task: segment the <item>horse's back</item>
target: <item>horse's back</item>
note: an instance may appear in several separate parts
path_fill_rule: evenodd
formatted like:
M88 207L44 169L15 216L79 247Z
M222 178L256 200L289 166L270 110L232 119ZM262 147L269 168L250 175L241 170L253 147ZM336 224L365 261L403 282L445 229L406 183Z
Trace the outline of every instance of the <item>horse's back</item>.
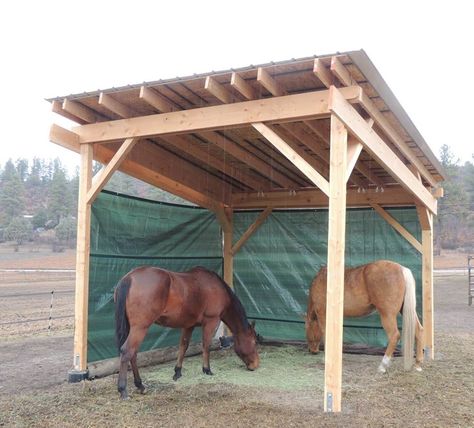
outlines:
M344 298L344 316L361 316L368 315L377 307L396 304L401 306L405 288L403 266L397 263L387 260L380 260L360 266L345 269ZM310 290L308 311L317 310L326 307L327 283L327 267L323 266L319 271L313 281Z
M219 317L230 299L220 278L212 272L204 268L198 267L186 272L175 272L153 267L139 267L128 274L132 281L127 302L127 313L139 324L149 324L155 322L163 326L185 328L201 324L204 318Z

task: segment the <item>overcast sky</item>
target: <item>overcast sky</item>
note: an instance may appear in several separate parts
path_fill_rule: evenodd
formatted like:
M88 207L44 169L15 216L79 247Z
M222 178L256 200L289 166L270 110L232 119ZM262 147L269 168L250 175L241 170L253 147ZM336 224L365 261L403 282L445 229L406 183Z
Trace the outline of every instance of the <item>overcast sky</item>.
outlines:
M0 118L2 137L0 145L0 165L9 158L60 157L71 169L78 161L78 156L47 141L50 123L67 124L52 112L44 98L208 71L300 57L361 49L365 50L436 155L441 144L448 144L461 161L471 160L474 149L472 132L469 128L474 119L472 71L474 67L474 14L468 1L340 1L335 2L265 1L168 1L35 1L3 0L0 7L0 64L1 88Z

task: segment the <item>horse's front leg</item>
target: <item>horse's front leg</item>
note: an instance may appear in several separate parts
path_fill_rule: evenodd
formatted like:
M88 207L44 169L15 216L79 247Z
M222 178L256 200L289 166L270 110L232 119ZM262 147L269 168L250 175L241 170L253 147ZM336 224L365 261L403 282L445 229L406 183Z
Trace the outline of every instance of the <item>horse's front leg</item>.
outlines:
M211 318L205 320L202 325L202 337L203 359L203 365L202 369L204 373L208 375L214 374L211 372L209 358L209 350L213 335L220 321L220 318Z
M305 321L306 335L309 352L315 354L319 352L319 348L322 335L322 331L320 326L318 320L316 313L312 312L313 313L308 313Z
M194 327L188 328L183 328L181 334L179 347L177 361L176 365L174 369L175 373L172 380L177 381L182 375L182 366L185 354L189 346L190 340Z

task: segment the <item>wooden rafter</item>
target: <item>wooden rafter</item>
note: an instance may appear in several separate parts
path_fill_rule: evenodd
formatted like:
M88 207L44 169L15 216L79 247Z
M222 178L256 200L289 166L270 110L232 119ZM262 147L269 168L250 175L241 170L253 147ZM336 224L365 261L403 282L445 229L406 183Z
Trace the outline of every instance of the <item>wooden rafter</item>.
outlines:
M333 76L331 73L320 59L315 59L313 69L313 71L317 78L328 88L333 84L334 80Z
M84 124L87 123L85 120L63 109L63 103L57 100L54 100L51 107L53 112L67 118L68 119L80 124Z
M281 173L270 167L270 165L243 148L238 144L223 136L214 132L207 133L201 133L196 135L217 146L243 162L260 174L268 178L283 188L292 188L299 187L297 183Z
M350 86L356 82L354 80L346 68L337 56L335 56L331 58L331 64L330 69L333 74L337 77L342 84L346 86Z
M273 208L271 207L267 207L261 212L257 218L254 223L252 223L237 242L237 243L233 245L232 250L232 254L235 255L245 243L258 229L264 222L271 213Z
M67 112L82 120L86 123L92 123L103 120L107 120L105 117L99 114L90 108L84 105L79 102L66 99L65 98L62 104L62 109Z
M145 86L141 86L139 96L139 98L147 103L153 107L158 111L163 113L170 112L174 110L173 106L166 98L162 96L152 89Z
M97 143L121 140L132 137L142 138L166 134L189 133L201 131L248 126L257 121L269 122L302 120L308 118L328 117L328 105L329 91L324 90L280 97L241 102L193 109L117 120L79 126L72 130L80 135L81 143ZM349 99L356 99L359 94L359 88L342 88L343 95Z
M233 179L242 183L254 190L264 190L268 188L268 183L250 176L244 172L239 170L228 163L211 154L206 150L202 148L196 143L181 135L177 135L173 136L162 136L161 139L175 146L184 152L190 155L201 162L210 166L224 173Z
M136 115L132 109L126 105L121 103L114 98L109 94L101 92L99 96L99 100L98 103L112 112L116 114L121 117L130 117Z
M405 165L393 152L381 138L381 137L372 130L365 121L350 104L346 101L337 88L331 86L330 90L331 92L329 109L336 114L341 121L346 125L351 132L364 146L367 151L375 159L408 191L412 193L416 198L420 202L429 209L432 213L436 213L437 207L437 203L435 198L431 194L417 179Z
M302 156L295 151L292 147L270 128L266 125L262 123L253 123L252 126L260 133L295 165L304 175L310 179L312 183L322 190L324 193L329 194L329 184L327 180L313 168L311 164L306 161Z
M238 153L243 154L251 161L249 165L254 167L257 171L262 172L262 167L270 174L276 178L280 185L282 180L286 183L283 187L293 187L298 186L298 183L293 180L293 184L289 183L290 178L287 178L273 168L271 169L265 168L262 162L266 161L260 161L258 157L254 154L255 156L249 158L249 154L242 151L245 150L237 144L223 137L222 138L230 143L230 149L233 150L234 156L238 157ZM229 102L232 98L231 93L223 86L218 84L214 81L207 78L204 89L211 93L217 98L223 102ZM240 82L240 89L244 88L245 82L242 86L243 79L240 78L241 81L233 79ZM242 90L248 94L249 92L244 89ZM251 147L249 151L254 151ZM222 144L220 147L223 149Z
M234 88L246 98L244 99L251 100L256 99L257 97L256 93L253 87L247 82L237 73L233 72L231 76L231 80L230 85Z
M211 93L211 94L224 103L230 103L232 100L232 95L223 85L219 83L212 77L208 76L205 81L204 89Z

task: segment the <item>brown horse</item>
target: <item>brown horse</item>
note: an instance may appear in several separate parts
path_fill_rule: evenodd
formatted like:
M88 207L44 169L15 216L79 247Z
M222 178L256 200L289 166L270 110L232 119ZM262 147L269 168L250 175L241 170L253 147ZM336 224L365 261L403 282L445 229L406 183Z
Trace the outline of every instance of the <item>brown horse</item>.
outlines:
M379 367L379 371L385 373L390 364L390 360L400 337L397 322L397 315L400 311L403 315L402 344L402 353L404 357L404 366L407 371L413 366L413 351L416 334L416 369L421 370L420 366L423 360L423 330L416 313L415 279L409 269L391 261L381 260L358 267L345 270L344 299L344 316L353 317L366 316L376 310L379 312L382 324L388 338L388 344L382 361ZM319 343L325 332L326 312L327 278L327 267L322 267L314 279L310 289L306 319L306 334L309 350L312 354L319 352Z
M201 267L197 267L185 273L177 273L153 267L144 266L134 269L123 277L116 286L114 295L117 344L119 348L120 362L118 389L123 400L128 397L126 389L128 362L132 367L135 385L142 394L145 389L138 372L137 363L137 352L150 326L155 323L163 326L182 329L176 366L173 380L179 379L183 361L194 327L202 325L203 372L208 375L212 375L209 362L209 348L212 337L221 319L227 325L234 335L234 350L250 370L256 369L260 363L256 347L256 337L254 326L249 324L243 306L232 290L217 274Z

